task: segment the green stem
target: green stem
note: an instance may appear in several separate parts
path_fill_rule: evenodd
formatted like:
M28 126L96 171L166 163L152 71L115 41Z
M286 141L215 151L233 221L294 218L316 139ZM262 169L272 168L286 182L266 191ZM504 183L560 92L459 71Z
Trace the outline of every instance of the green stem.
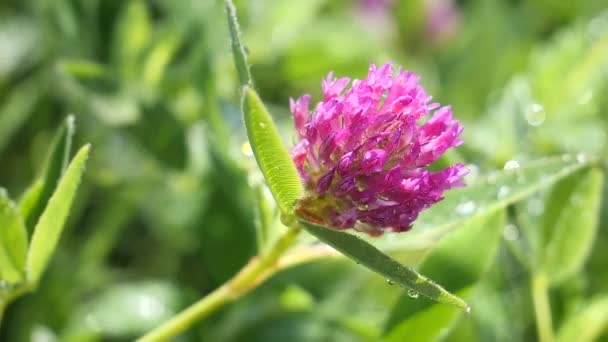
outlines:
M552 325L551 311L548 294L548 282L545 274L541 272L533 275L531 282L531 289L534 306L538 336L540 342L551 342L555 341L555 338Z
M255 257L240 271L231 279L226 283L198 301L188 308L153 330L140 338L138 342L147 342L166 341L184 332L195 324L226 304L239 298L253 289L266 279L278 269L277 262L282 255L292 244L301 229L297 225L287 230L284 235L280 237L271 249L265 254Z

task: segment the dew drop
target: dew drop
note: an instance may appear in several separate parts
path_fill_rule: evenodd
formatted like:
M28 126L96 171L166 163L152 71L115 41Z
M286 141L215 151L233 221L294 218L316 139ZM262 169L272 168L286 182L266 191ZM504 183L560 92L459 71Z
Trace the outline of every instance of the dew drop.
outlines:
M460 203L456 208L457 213L463 216L467 216L473 214L476 208L476 205L474 201L465 201L467 202Z
M415 299L419 297L419 293L416 291L412 289L408 289L407 291L407 295L411 298Z
M467 306L465 309L465 311L467 314L471 314L471 306Z
M390 279L386 279L387 284L390 285L394 285L395 283Z
M504 197L508 196L511 190L509 186L504 185L500 187L497 194L497 198L500 199L504 198Z
M587 155L583 153L578 153L576 157L577 162L582 164L587 162Z
M525 113L525 117L527 122L532 126L540 126L545 120L546 115L545 112L544 107L540 104L536 103L532 103L527 109Z
M538 198L533 198L528 202L527 207L528 212L530 216L536 217L541 216L544 211L544 204L542 200Z
M506 162L503 168L505 170L514 170L519 168L520 166L519 162L518 162L515 160L510 160Z
M510 241L514 241L518 239L519 237L519 229L513 224L508 224L504 227L503 232L503 236L506 240Z

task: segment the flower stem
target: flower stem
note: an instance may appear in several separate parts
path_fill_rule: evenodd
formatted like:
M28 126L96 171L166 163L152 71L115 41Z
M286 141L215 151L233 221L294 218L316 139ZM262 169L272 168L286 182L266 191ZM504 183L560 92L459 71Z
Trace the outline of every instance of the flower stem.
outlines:
M552 324L551 310L548 295L548 285L546 276L543 272L532 275L531 289L534 306L538 336L539 342L553 342L555 339Z
M166 322L140 338L138 342L147 342L166 341L182 333L212 313L226 304L239 298L253 289L275 272L278 269L277 262L282 255L292 244L301 229L296 225L287 230L266 253L255 257L229 281Z

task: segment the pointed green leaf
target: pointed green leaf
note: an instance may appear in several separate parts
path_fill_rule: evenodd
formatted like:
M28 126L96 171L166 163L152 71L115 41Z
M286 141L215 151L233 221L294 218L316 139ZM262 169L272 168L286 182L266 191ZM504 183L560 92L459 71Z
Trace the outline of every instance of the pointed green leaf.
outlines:
M65 122L58 131L48 157L44 174L43 184L38 195L36 196L36 189L38 181L31 185L30 189L26 190L26 193L29 193L28 200L33 202L35 197L35 203L31 203L31 210L22 211L23 218L29 231L33 228L45 207L66 167L69 159L73 135L75 130L74 125L74 117L70 115L66 118Z
M573 314L566 320L558 331L557 338L557 342L571 342L569 341L585 342L598 341L600 336L606 329L608 325L608 296L604 296L594 299L582 306L582 310Z
M139 57L149 40L151 33L151 29L150 16L145 2L141 0L136 0L125 3L126 8L123 12L114 30L112 51L116 54L115 60L121 72L122 76L128 80L131 80L135 78L139 69Z
M0 191L0 279L4 280L10 283L15 283L20 282L23 278L25 267L25 260L27 248L27 233L23 222L18 210L13 202Z
M546 243L542 260L542 266L552 284L556 284L575 274L580 270L591 250L596 234L598 226L598 217L602 192L603 176L602 171L595 169L590 169L572 176L556 185L549 198L544 218L544 230L546 238Z
M463 224L460 229L440 241L425 260L420 268L420 272L439 282L449 290L467 298L472 288L485 272L494 259L505 223L506 216L504 209L499 209L493 212L480 216ZM442 306L425 299L414 299L404 293L394 306L386 326L387 341L401 341L405 338L420 341L435 340L459 313L455 308ZM417 328L424 325L424 329Z
M517 202L543 189L550 187L558 181L597 162L589 157L583 158L570 155L546 158L522 164L520 168L492 172L469 182L468 186L448 191L444 200L436 204L431 208L423 212L414 224L414 228L407 234L389 238L385 236L375 239L374 245L386 251L391 251L407 249L423 249L433 245L448 233L459 227L461 223L476 217Z
M375 247L356 236L324 227L308 222L300 220L299 223L310 233L324 242L333 247L348 257L385 277L388 281L405 286L410 289L431 299L442 303L454 305L462 309L468 309L467 304L460 298L450 293L442 287L431 280L421 275L414 270L400 263L383 253Z
M246 51L241 39L241 34L237 17L236 8L231 0L225 0L225 6L227 14L227 18L231 39L231 43L234 60L241 86L249 85L253 84L247 59Z
M255 91L246 85L243 89L242 108L249 141L257 162L281 211L288 214L292 214L295 203L302 196L302 185L297 171L288 153L283 145L271 116Z
M166 69L179 47L181 42L180 43L179 35L173 32L167 34L152 48L145 61L142 72L142 77L144 81L149 87L153 89L157 88L165 75Z
M56 247L80 182L89 151L89 145L85 145L78 152L69 165L49 201L35 227L27 257L26 272L27 279L33 284L37 284L48 263L50 258Z

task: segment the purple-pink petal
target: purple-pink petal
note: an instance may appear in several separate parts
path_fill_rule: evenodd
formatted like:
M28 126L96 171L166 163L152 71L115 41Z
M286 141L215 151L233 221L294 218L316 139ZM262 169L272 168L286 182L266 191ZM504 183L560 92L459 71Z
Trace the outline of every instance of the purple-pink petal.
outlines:
M299 211L326 225L340 229L353 228L375 236L385 231L408 231L419 213L442 199L445 190L464 185L462 179L469 170L461 163L435 172L429 172L426 167L441 157L446 150L463 144L459 136L464 128L452 116L451 108L430 102L431 98L419 84L419 76L400 68L395 72L390 62L378 67L372 63L366 78L350 82L349 78L335 78L332 72L322 82L324 99L316 105L314 111L309 111L310 96L306 95L289 103L300 140L290 152L307 190L305 197L299 203ZM419 124L417 120L424 116L431 116L425 123Z

